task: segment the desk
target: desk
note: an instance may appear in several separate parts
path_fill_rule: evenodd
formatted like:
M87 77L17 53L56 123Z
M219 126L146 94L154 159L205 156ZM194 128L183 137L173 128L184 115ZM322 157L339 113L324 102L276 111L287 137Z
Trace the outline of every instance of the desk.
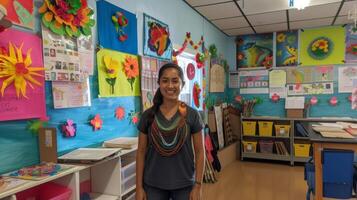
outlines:
M312 142L313 146L313 153L315 164L315 199L318 200L322 200L323 198L322 170L321 155L322 150L326 148L333 149L352 150L356 152L357 152L357 138L355 139L345 139L329 138L325 138L311 129L311 126L309 126L310 140Z

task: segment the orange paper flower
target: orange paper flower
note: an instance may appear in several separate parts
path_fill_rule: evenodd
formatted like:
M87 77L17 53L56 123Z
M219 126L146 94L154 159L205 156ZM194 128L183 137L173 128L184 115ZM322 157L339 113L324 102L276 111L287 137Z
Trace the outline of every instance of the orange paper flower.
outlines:
M125 113L125 109L122 107L118 107L116 110L115 114L117 119L122 120L124 119Z
M131 86L131 90L133 90L133 84L135 81L136 77L140 76L139 75L139 68L138 61L135 57L129 56L128 55L125 59L123 70L127 78L127 79Z

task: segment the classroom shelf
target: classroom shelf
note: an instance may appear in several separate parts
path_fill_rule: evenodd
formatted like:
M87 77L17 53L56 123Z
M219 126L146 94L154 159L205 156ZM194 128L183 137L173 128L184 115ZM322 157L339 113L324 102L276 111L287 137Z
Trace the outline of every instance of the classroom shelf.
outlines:
M250 138L266 138L264 139L269 138L273 138L271 139L278 138L284 139L288 139L291 137L287 137L275 136L266 136L252 135L243 135L243 137Z
M275 160L290 161L290 155L283 155L273 154L257 153L250 153L242 152L242 157L247 158L265 159L270 160Z
M296 162L306 162L312 157L293 157L295 163Z

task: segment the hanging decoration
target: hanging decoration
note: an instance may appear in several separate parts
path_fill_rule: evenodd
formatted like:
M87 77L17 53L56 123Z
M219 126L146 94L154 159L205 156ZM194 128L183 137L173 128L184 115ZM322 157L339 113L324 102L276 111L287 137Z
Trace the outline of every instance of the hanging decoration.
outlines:
M192 91L192 93L194 104L198 109L200 106L200 97L201 89L198 83L196 82L195 81Z
M11 27L12 24L11 21L10 21L6 19L7 11L5 7L3 7L0 3L0 32L1 32L10 27Z
M195 60L197 64L197 66L199 69L203 67L204 65L205 58L205 54L198 52L195 57Z
M76 135L77 130L77 126L76 123L72 122L74 121L70 119L66 119L68 120L63 124L61 126L61 130L63 137L75 137Z
M189 80L193 80L195 76L195 68L193 64L191 63L190 62L187 66L186 71L187 76Z
M137 112L133 110L131 110L128 114L129 124L137 124L139 122L139 118L140 112Z
M310 100L310 105L316 105L318 102L318 98L316 96L312 96Z
M116 30L119 35L118 39L122 42L128 39L128 35L124 32L123 28L127 26L128 24L128 20L125 15L121 12L116 12L115 15L112 16L112 21L114 25Z
M173 59L173 61L177 63L177 58L175 58L179 55L187 48L188 44L190 44L195 51L198 51L199 47L203 46L204 42L203 36L202 35L199 42L195 44L191 38L191 34L190 32L186 32L186 37L183 44L182 43L182 47L176 51L173 51L172 55ZM203 66L204 66L204 62L206 58L206 55L203 53L197 52L195 58L195 59L197 63L197 67L200 68Z
M125 115L125 108L121 106L120 106L116 108L115 113L115 117L119 120L123 120Z
M87 0L58 0L54 1L50 0L44 0L43 5L39 9L43 25L48 28L53 32L59 35L66 35L71 36L78 37L82 34L86 36L91 35L91 29L95 24L95 20L91 18L94 13L92 9L87 6Z
M338 100L336 96L334 96L330 98L329 103L331 106L336 106L338 104Z
M99 114L96 114L94 118L91 120L90 119L90 123L93 127L93 130L96 131L101 129L102 127L103 122L102 119L101 119Z
M217 51L218 53L217 46L216 48L215 44L211 44L209 47L209 52L212 58L217 58L218 56Z
M114 94L114 88L119 71L119 62L110 56L108 55L104 55L103 58L104 64L106 69L107 77L109 77L105 79L106 81L110 86L110 94Z
M20 92L22 96L28 99L26 93L27 87L28 83L32 89L33 87L32 83L41 86L41 83L32 76L36 76L43 77L43 75L36 72L45 70L43 67L32 67L31 48L26 53L25 59L23 56L22 48L23 46L23 42L18 48L9 41L9 48L8 52L4 52L0 53L0 77L5 79L2 84L1 91L1 96L3 97L6 88L13 82L15 87L17 97L20 98Z
M276 103L280 100L280 96L278 94L274 93L271 97L271 100L275 103Z
M132 92L133 90L133 85L136 79L139 75L139 67L138 60L135 58L130 56L126 56L125 60L123 64L124 65L123 70L128 81L130 84Z

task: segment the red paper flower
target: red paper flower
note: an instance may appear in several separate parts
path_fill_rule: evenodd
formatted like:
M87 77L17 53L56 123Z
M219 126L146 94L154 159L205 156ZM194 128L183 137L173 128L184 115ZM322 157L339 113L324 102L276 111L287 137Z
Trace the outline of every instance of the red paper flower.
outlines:
M116 118L120 120L123 120L125 115L125 109L123 107L119 107L117 108L115 114L116 112Z
M137 124L139 120L137 116L134 116L132 119L132 123L135 124Z
M94 131L99 130L102 128L103 121L101 119L99 114L96 114L94 118L90 121L90 124L93 126L94 130Z

